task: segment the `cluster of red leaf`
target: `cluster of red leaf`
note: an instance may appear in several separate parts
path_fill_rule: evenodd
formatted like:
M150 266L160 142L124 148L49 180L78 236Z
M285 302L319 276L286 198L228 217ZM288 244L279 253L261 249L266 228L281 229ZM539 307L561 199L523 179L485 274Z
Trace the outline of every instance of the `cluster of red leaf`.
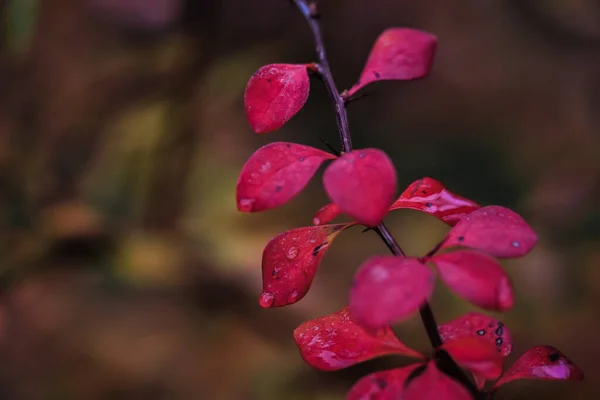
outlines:
M443 344L429 357L407 347L395 335L390 326L412 316L426 303L434 290L436 273L454 293L482 309L503 312L513 308L514 296L511 281L497 259L525 256L537 243L537 235L520 215L502 206L483 207L446 189L441 183L431 178L422 178L411 184L396 200L396 171L392 162L383 151L371 148L354 150L338 155L295 143L275 142L258 149L243 166L237 185L237 206L241 212L258 212L281 206L299 194L325 161L331 161L323 173L323 186L332 203L318 210L311 225L280 233L266 245L262 256L263 290L259 300L262 307L279 307L299 302L308 292L323 256L339 233L355 225L377 227L391 210L412 209L431 214L451 227L444 239L423 257L374 256L359 266L349 297L349 306L338 312L303 324L294 331L294 338L305 361L313 367L324 370L338 370L376 357L395 354L417 358L418 362L410 366L371 374L358 381L348 395L348 399L469 399L471 395L463 385L438 369L436 361L443 351L473 376L480 391L489 380L488 394L494 392L500 385L516 379L582 380L582 372L560 352L550 346L537 346L527 351L504 373L504 359L512 349L511 334L501 322L479 313L472 313L437 327ZM255 133L265 133L279 129L303 107L308 97L310 84L308 72L318 70L318 64L274 64L261 67L249 81L244 98L247 117ZM358 82L342 94L347 100L367 84L380 80L406 80L424 77L430 69L437 40L433 35L412 29L394 28L385 31L377 39ZM352 222L331 224L341 213L351 218Z
M373 373L364 377L353 386L348 395L348 400L378 399L382 400L403 399L469 399L470 395L464 387L437 369L436 354L444 350L463 368L472 373L479 389L483 389L487 381L492 381L489 393L496 391L502 384L519 379L564 380L579 380L583 378L581 371L563 354L551 346L536 346L526 351L511 367L504 371L504 359L512 351L512 336L502 322L480 313L472 312L438 327L443 343L430 358L404 345L395 335L389 326L373 331L366 330L352 317L351 308L347 307L335 313L304 323L295 330L294 337L304 360L314 368L326 371L336 371L378 357L390 355L400 355L416 358L417 362L408 366Z

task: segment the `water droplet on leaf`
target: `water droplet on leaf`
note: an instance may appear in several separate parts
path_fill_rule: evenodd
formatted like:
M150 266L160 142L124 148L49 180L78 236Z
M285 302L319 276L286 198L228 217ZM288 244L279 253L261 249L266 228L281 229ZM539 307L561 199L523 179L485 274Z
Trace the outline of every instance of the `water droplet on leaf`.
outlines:
M294 247L290 247L286 253L286 258L289 260L293 260L298 254L298 248Z
M263 292L260 297L259 302L260 306L264 308L268 308L272 306L274 302L275 299L273 295L274 294Z
M246 198L242 198L241 200L240 198L238 205L238 209L243 212L250 212L253 208L255 201L254 199Z

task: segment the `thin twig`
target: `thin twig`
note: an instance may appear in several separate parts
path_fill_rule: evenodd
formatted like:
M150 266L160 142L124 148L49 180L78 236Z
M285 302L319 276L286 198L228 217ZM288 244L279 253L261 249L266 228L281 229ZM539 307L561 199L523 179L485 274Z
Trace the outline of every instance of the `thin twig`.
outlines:
M343 152L352 152L352 140L345 107L346 101L337 88L330 69L326 53L320 25L318 21L319 14L314 1L304 0L293 0L307 21L312 31L318 58L317 71L323 81L334 106L338 131ZM446 352L440 352L441 364L446 372L464 384L476 398L484 398L485 393L480 393L472 382L463 371ZM437 328L437 323L429 304L425 303L420 310L420 315L432 346L435 350L443 344ZM381 238L393 254L400 257L405 257L405 254L384 223L380 223L374 230Z
M337 125L343 152L350 152L352 149L352 144L348 121L345 106L345 101L340 95L332 76L325 50L324 42L320 26L318 22L318 14L315 3L304 0L293 0L298 7L307 21L312 31L315 43L318 60L317 67L318 72L323 80L327 91L334 105Z

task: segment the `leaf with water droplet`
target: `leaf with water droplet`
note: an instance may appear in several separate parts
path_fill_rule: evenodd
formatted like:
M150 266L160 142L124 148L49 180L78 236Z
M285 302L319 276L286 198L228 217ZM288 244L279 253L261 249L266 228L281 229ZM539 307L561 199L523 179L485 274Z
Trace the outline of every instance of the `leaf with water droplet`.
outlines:
M411 209L421 211L432 215L451 226L455 225L466 215L481 207L472 201L453 193L447 189L438 181L429 177L425 177L414 182L410 185L390 207L390 211L398 209Z
M325 160L337 158L336 156L318 149L294 143L274 142L259 148L247 161L243 167L237 182L236 195L238 209L243 212L258 212L278 207L284 204L301 192Z
M510 278L497 260L483 253L472 251L455 251L434 256L430 261L436 265L440 276L446 285L458 295L471 303L487 310L503 312L512 308L514 304L514 295Z
M251 77L247 85L244 96L244 102L247 118L253 130L257 133L267 133L277 130L287 122L302 109L308 97L310 87L310 83L306 64L271 64L262 67Z
M294 338L304 360L313 367L321 370L332 371L342 369L373 358L392 354L423 358L421 354L401 343L389 326L383 328L373 333L369 333L354 321L349 311L348 306L338 312L303 323L294 332Z
M407 378L408 378L419 365L411 365L404 367L376 372L365 376L355 383L346 396L346 400L397 400L403 398L402 395Z
M429 361L423 373L417 376L406 384L402 400L472 400L471 395L463 385L448 376L438 369L434 361Z
M333 203L329 203L324 206L317 211L313 219L313 224L318 225L327 224L334 220L341 212L339 206Z
M354 224L334 224L327 225L304 227L290 230L282 233L273 238L266 246L263 252L262 262L263 291L259 302L262 307L279 307L295 303L304 297L311 285L321 260L331 243L340 232Z
M380 223L387 213L396 193L396 173L393 163L383 151L376 149L360 149L344 154L328 166L324 173L323 180L325 189L331 201L339 206L340 210L354 219L361 224L372 227Z
M348 91L349 97L359 90L372 82L384 80L411 80L426 77L431 67L437 45L437 37L429 33L409 28L388 28L376 40L358 82Z
M447 248L457 246L471 247L482 251L499 258L511 258L520 257L528 253L536 245L538 238L534 231L520 215L507 208L499 206L486 206L471 213L459 221L450 231L442 247Z
M518 358L515 362L495 384L493 388L497 388L502 385L514 380L523 379L548 380L560 380L579 381L583 380L583 371L565 356L562 352L551 346L544 345L531 348Z
M480 337L474 336L469 336L442 344L441 348L450 354L451 357L461 366L471 372L482 380L495 380L502 374L503 368L503 357L497 350L495 345Z
M432 271L418 260L414 258L403 258L392 256L374 256L365 261L361 266L355 276L353 285L350 291L350 306L353 317L360 324L370 331L380 329L392 323L399 322L413 315L427 300L433 291L435 277Z
M496 346L498 352L505 357L509 355L512 349L513 338L509 330L501 321L484 314L476 312L470 312L458 318L443 324L438 327L438 331L443 342L446 343L466 337L479 337Z

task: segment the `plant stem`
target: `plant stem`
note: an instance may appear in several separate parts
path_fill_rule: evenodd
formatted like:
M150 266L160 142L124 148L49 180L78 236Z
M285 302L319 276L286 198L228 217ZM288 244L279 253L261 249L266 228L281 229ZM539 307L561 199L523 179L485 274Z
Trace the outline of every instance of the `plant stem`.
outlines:
M319 16L315 1L303 0L292 0L302 13L311 28L318 58L317 71L324 83L329 96L334 106L338 131L343 152L352 152L352 143L345 105L345 101L338 90L332 75L326 53L320 25L318 21ZM439 353L441 365L448 374L454 377L465 385L477 399L484 398L485 393L480 393L472 382L463 371L446 352ZM433 349L437 349L442 343L437 327L437 323L431 308L427 302L420 308L420 315ZM373 228L393 254L399 257L406 257L404 252L383 222Z
M326 53L320 25L317 19L318 14L316 7L316 3L305 0L293 0L304 16L308 23L313 33L318 60L317 67L317 71L324 82L328 94L334 106L338 130L342 147L342 152L350 152L352 149L352 143L344 100L338 91L332 75Z

